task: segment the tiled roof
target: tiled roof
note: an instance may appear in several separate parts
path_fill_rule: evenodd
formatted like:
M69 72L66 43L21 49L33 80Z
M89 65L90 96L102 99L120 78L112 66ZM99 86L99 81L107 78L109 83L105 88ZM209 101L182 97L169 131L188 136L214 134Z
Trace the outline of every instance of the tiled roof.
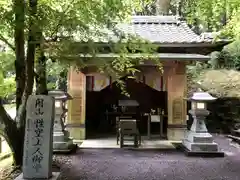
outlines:
M114 42L118 42L120 38L118 33L122 32L125 36L130 35L137 36L152 43L165 44L191 44L212 43L214 39L212 33L206 33L199 35L194 32L188 25L186 21L177 16L132 16L130 22L122 23L116 25L116 30L118 31L113 31L107 28L101 28L95 29L98 27L92 27L93 35L91 37L94 42L103 43ZM85 36L80 33L74 34L75 41L82 42L87 42L89 39L89 35ZM100 32L101 35L97 34L97 35L93 33Z
M147 57L152 59L157 58L155 59L168 60L177 60L175 59L182 60L191 60L206 61L210 60L211 57L207 55L194 54L180 53L153 53L155 54L133 53L134 54L128 53L130 54L125 54L126 57L131 58L142 58ZM112 53L102 54L100 53L95 55L87 54L79 54L79 57L84 58L82 57L89 58L105 58L103 59L110 58L119 58L120 56L120 55L116 53Z
M118 25L119 29L123 31L124 33L128 33L136 35L140 37L153 43L199 43L208 41L209 42L213 40L211 39L206 39L202 36L200 36L193 32L185 21L181 20L179 17L175 16L133 16L132 19L131 23L121 24Z

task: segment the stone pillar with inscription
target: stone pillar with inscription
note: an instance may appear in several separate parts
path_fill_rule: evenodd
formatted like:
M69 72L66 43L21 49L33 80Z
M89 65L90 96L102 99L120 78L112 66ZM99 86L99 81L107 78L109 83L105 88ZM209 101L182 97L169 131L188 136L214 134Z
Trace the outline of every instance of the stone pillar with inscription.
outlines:
M186 116L187 112L186 103L184 99L186 96L186 87L187 83L186 72L186 66L184 62L177 62L174 61L170 62L164 63L164 78L166 81L166 85L168 93L168 123L167 136L169 140L180 141L184 138L184 134L186 127Z
M23 173L16 178L16 180L27 179L57 179L59 173L52 173L52 151L53 133L54 111L54 99L51 97L43 95L33 95L29 97L27 104L26 124L25 133L24 144L23 167Z

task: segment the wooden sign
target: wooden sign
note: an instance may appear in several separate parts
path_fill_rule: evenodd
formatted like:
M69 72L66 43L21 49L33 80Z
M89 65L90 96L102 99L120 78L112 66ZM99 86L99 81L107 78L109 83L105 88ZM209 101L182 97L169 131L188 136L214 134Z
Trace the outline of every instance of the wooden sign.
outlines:
M176 120L174 119L181 120L183 116L183 100L181 99L175 99L173 102L172 109L173 107L173 119Z

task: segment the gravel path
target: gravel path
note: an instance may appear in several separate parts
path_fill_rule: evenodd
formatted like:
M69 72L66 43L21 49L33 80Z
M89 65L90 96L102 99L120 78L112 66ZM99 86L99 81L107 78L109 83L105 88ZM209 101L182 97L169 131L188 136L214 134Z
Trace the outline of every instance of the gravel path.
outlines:
M187 157L183 155L183 153L177 151L169 152L139 151L119 149L112 150L108 149L105 150L101 149L85 149L78 150L77 154L76 154L71 157L72 161L71 168L66 168L64 175L66 179L77 180L240 180L240 151L236 148L232 146L229 146L229 142L225 137L216 136L215 141L219 143L221 148L227 153L227 156L223 158L205 158Z

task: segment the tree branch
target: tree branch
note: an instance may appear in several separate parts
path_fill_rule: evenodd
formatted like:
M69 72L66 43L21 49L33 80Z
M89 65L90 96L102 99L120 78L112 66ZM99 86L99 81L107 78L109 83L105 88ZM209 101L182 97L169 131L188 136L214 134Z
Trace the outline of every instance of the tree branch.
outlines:
M0 103L0 128L1 126L0 130L1 129L4 131L5 128L7 128L11 127L12 124L15 124L15 122L10 116L5 109L1 103ZM0 96L0 102L2 101L2 99ZM2 133L1 135L3 135Z
M15 50L14 44L13 46L4 36L0 34L0 40L10 47L14 52Z
M62 13L62 16L60 18L55 30L54 31L50 36L51 39L57 39L58 38L57 35L58 37L57 33L60 27L61 23L63 19L63 18L68 10L74 2L76 0L72 0L71 2ZM55 32L56 34L54 37Z

